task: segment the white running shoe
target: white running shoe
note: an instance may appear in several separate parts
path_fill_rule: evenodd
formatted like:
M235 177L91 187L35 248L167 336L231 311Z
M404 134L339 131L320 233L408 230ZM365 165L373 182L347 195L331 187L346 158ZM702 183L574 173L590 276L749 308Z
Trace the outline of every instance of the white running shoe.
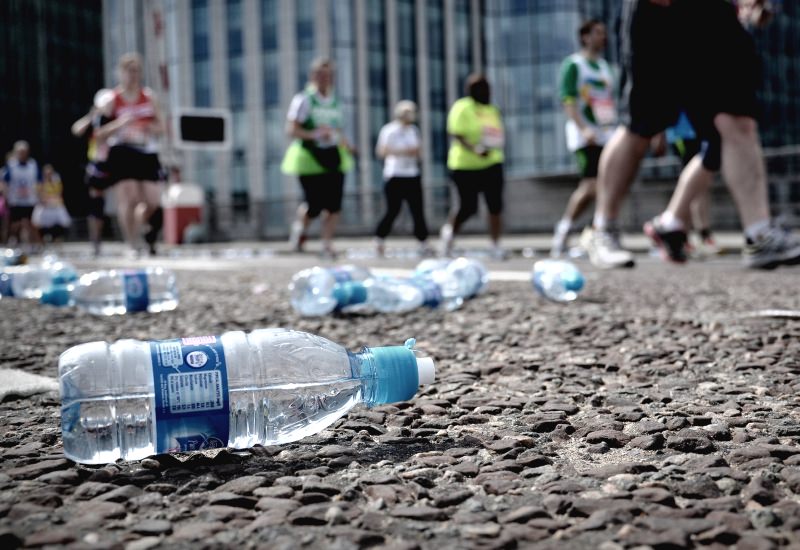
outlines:
M607 231L597 231L592 228L588 227L583 232L580 239L581 245L586 251L592 264L602 269L629 268L635 266L635 261L631 252L623 249L620 245L619 240L611 233Z

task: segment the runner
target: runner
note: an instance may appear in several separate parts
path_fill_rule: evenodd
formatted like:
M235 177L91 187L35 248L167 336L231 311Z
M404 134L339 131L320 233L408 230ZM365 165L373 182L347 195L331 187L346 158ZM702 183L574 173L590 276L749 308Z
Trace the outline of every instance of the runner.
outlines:
M14 239L16 243L24 243L29 253L41 244L41 239L31 219L34 207L37 203L37 187L42 181L41 171L35 159L30 157L30 148L28 142L20 140L14 144L12 157L8 160L3 171L3 179L5 186L5 195L9 210L9 238Z
M414 234L419 243L421 255L428 255L429 249L427 244L428 230L424 216L423 199L419 165L420 149L420 139L419 130L415 124L417 107L413 101L399 101L395 108L395 120L385 125L380 131L376 146L376 153L378 157L385 159L383 173L385 185L384 190L387 203L386 212L376 230L376 251L379 256L383 256L385 252L384 241L401 209L403 201L407 202L412 215L414 226Z
M491 92L489 83L483 74L474 73L466 79L466 96L456 101L451 108L447 120L447 131L453 139L449 150L447 164L453 184L457 187L460 207L452 212L440 232L442 255L447 256L452 254L454 235L458 233L464 222L478 212L478 196L483 193L489 212L489 230L492 243L492 255L497 259L504 259L505 253L499 244L502 230L503 190L504 183L503 166L504 130L500 110L490 103Z
M592 231L585 232L582 241L593 263L604 268L634 266L633 255L622 248L610 230L618 216L621 205L652 137L676 122L681 110L685 109L699 137L713 141L718 132L720 139L723 176L733 195L744 230L745 242L743 261L747 267L767 269L800 262L800 240L772 222L769 212L764 162L755 119L758 58L752 39L738 19L735 7L725 0L624 0L621 37L626 77L623 100L629 110L626 125L617 130L601 156L598 183L598 198ZM738 16L746 17L752 10L742 10ZM665 48L663 44L676 44L675 48Z
M577 189L572 193L563 216L556 226L550 255L557 258L566 252L569 234L575 220L584 212L596 195L596 181L599 159L603 147L610 137L617 122L617 114L613 96L613 75L609 64L601 56L606 46L607 37L605 24L596 19L592 19L582 24L578 32L582 50L567 57L561 65L560 88L561 101L567 117L566 130L567 148L575 154L578 163L580 179Z
M58 242L63 240L71 223L71 218L63 202L63 184L59 174L54 169L52 165L46 163L42 170L42 182L37 189L39 201L33 209L32 222L42 237L51 242Z
M344 135L342 110L333 88L334 76L332 61L320 57L311 64L309 83L304 90L295 95L290 105L287 117L287 133L293 140L284 157L281 168L283 173L298 176L303 190L305 202L298 207L296 218L290 228L290 242L293 250L302 252L306 237L306 232L310 222L323 212L322 229L323 256L333 258L336 254L332 243L341 212L345 173L351 169L353 162L351 154L355 151Z

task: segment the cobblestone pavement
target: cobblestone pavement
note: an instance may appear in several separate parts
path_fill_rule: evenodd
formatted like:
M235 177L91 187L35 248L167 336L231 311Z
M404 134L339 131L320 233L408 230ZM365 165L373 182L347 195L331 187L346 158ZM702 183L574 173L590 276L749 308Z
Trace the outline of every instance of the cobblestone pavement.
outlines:
M732 259L677 268L646 259L634 271L596 272L586 265L587 289L578 302L566 305L543 301L525 281L493 281L486 292L455 313L424 309L404 315L350 315L300 319L287 305L285 286L292 272L314 259L278 257L257 262L219 263L217 271L179 270L182 302L176 313L98 319L75 309L56 309L8 299L0 301L1 366L54 377L58 355L70 346L90 340L127 338L154 339L281 326L317 333L355 350L364 345L399 345L410 336L437 361L437 381L409 402L352 412L323 433L289 445L207 455L158 456L137 462L88 467L65 460L61 448L58 395L43 395L0 402L0 547L151 548L485 548L717 548L764 549L800 545L800 320L746 316L767 308L800 309L798 268L765 273L745 271ZM490 267L525 274L531 261L517 259Z

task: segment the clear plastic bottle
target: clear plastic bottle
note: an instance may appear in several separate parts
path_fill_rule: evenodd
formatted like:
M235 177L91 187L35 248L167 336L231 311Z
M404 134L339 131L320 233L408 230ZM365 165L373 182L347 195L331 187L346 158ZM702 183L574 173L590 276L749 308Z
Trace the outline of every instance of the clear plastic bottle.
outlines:
M148 342L133 340L87 343L66 350L59 359L59 375L62 403L62 427L65 455L75 462L101 464L121 459L132 460L163 452L189 451L220 447L242 448L292 442L325 429L359 403L370 406L412 399L421 384L432 383L436 374L433 359L416 357L413 338L403 346L365 348L356 354L322 337L285 329L264 329L246 333L239 331L210 336Z
M582 274L574 264L568 261L547 259L535 262L533 267L532 280L533 287L543 296L553 301L564 302L574 301L584 286L584 278Z
M83 275L75 285L66 299L60 294L65 288L56 286L52 288L53 296L46 295L43 301L57 305L73 304L91 313L99 315L112 315L138 311L147 311L153 313L174 310L178 305L178 292L174 273L159 267L150 267L139 270L124 270L96 271Z
M432 281L439 286L443 303L447 310L455 310L463 305L464 300L474 297L482 291L488 281L488 273L484 266L478 261L473 259L461 257L451 261L439 259L433 259L425 260L419 264L415 270L415 276L427 280Z
M27 264L27 255L20 249L5 248L0 251L0 265L5 266L15 266Z
M19 298L40 299L44 291L49 288L54 281L75 281L78 277L77 272L71 264L62 261L55 257L47 257L38 265L17 267L4 270L9 277L11 295Z

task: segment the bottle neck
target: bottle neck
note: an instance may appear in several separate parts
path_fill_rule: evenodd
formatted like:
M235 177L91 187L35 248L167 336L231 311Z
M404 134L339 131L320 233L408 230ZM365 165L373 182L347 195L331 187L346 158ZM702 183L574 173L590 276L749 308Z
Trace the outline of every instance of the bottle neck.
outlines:
M403 346L392 346L388 347L364 348L360 353L349 353L352 371L362 382L362 394L364 403L369 407L396 402L409 400L416 394L420 383L416 357L411 350Z
M337 310L349 306L367 302L367 290L363 283L359 282L350 281L336 284L333 291L333 296L337 303Z

